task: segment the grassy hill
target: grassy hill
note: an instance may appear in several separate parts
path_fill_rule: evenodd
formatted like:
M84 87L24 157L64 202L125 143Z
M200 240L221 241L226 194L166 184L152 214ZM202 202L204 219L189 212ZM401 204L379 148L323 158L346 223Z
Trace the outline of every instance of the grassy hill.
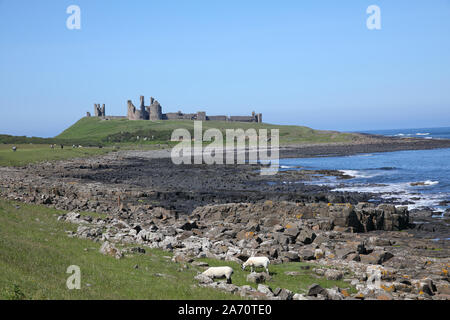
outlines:
M178 142L170 142L172 133L175 129L184 128L191 132L191 136L194 137L194 121L185 120L181 121L146 121L142 120L132 121L125 119L116 119L106 120L94 117L81 119L56 137L48 138L0 135L0 166L21 166L36 162L58 160L98 155L113 151L118 147L125 149L141 148L146 149L156 149L170 147ZM207 121L202 123L203 131L213 128L221 130L224 137L226 129L267 129L270 135L270 129L279 129L280 145L316 143L328 143L349 142L362 139L362 135L332 131L315 130L302 126L275 125L262 123ZM84 148L72 148L72 145L82 145ZM50 149L50 144L57 144L55 149ZM12 146L17 146L17 152L12 152ZM65 145L64 149L59 148L60 144Z
M59 141L77 141L77 143L94 144L110 144L131 143L148 144L166 142L170 141L171 135L174 129L183 128L189 130L193 136L194 121L185 120L183 121L146 121L144 120L132 121L125 119L119 119L105 120L93 117L91 118L83 118L67 129L59 135L54 138ZM353 140L359 139L359 134L341 133L333 131L326 131L314 130L310 128L301 126L294 126L276 125L261 123L226 122L216 121L207 121L202 123L204 131L210 128L216 128L221 130L224 134L226 129L234 129L241 128L245 130L250 128L261 129L280 129L280 144L318 143L337 142L349 142ZM143 138L147 138L145 142Z

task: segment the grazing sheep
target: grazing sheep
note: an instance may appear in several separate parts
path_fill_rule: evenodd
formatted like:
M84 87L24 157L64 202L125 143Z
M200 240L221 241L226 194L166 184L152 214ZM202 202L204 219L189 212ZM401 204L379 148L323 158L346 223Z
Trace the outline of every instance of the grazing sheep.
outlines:
M234 272L232 268L227 266L223 266L225 267L211 267L206 270L202 274L209 277L213 279L218 278L225 278L227 279L227 283L231 284L231 276Z
M12 149L13 152L16 152L17 148L16 146L13 146Z
M269 273L268 266L270 264L270 260L266 257L251 257L242 265L242 269L245 270L246 267L249 266L251 267L251 272L253 272L253 267L257 268L258 267L264 267L266 272Z

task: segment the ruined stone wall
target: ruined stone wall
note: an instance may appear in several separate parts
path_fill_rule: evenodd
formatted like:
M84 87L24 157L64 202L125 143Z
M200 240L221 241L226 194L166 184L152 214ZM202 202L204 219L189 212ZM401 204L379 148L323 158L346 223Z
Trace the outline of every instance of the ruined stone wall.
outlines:
M207 120L214 121L228 121L228 117L224 115L218 115L216 116L207 116Z
M127 118L130 120L149 120L153 121L160 120L188 120L211 121L222 121L245 122L253 122L262 123L262 113L257 114L253 111L251 116L233 116L219 115L209 116L203 111L199 111L196 113L184 113L180 111L169 113L162 113L162 108L159 102L152 97L150 99L150 105L145 107L145 101L144 96L140 96L140 106L138 110L134 105L131 100L128 100L127 113ZM104 111L101 110L97 113L105 115Z
M167 113L165 114L165 118L168 120L195 120L197 116L197 114L185 114L180 111L176 113Z
M262 123L262 113L258 113L257 116L257 121L258 123Z
M96 117L104 117L106 114L105 105L104 103L101 107L100 104L94 104L94 113Z
M197 111L196 120L201 121L206 121L207 119L206 112L203 112L199 111L198 113Z
M231 116L229 119L229 121L236 122L256 122L256 119L254 117L250 116Z
M127 118L130 120L137 120L141 119L141 114L140 110L137 110L135 106L133 104L131 100L128 100L128 105Z
M148 108L149 112L149 120L155 121L158 120L162 120L163 118L162 112L162 108L158 101L157 101L152 98L151 99L151 104Z

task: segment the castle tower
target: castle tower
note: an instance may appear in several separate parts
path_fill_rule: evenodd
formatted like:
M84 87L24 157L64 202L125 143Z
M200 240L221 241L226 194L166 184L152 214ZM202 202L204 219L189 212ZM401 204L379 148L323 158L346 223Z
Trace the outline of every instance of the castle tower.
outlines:
M94 113L95 117L98 117L99 115L99 109L97 105L98 104L94 104Z
M257 121L258 123L262 123L262 113L258 113L257 116Z
M146 118L146 112L144 102L144 96L140 96L140 119L145 120Z
M96 117L104 117L106 115L105 108L105 104L102 105L102 107L100 107L100 104L94 104L94 113Z
M162 108L158 101L156 99L155 101L153 97L151 99L151 104L149 107L149 120L155 121L158 120L162 120Z
M196 120L201 121L205 121L207 120L206 116L206 112L200 111L198 111L196 116Z
M131 100L128 100L127 103L127 118L130 120L138 120L139 118L136 111L137 111Z

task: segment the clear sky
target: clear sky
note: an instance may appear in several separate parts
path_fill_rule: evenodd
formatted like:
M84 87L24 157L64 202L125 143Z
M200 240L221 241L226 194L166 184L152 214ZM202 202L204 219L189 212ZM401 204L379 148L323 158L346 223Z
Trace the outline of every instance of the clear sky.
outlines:
M319 129L352 130L419 127L450 126L450 0L388 0L305 1L225 0L158 1L42 0L38 1L0 0L0 133L17 135L54 136L93 109L93 103L105 103L109 115L125 115L128 98L139 106L139 95L145 95L147 105L151 95L157 98L166 112L181 110L188 112L203 110L210 114L245 115L252 111L263 112L263 122L304 125ZM68 30L66 8L73 3L81 8L81 30ZM381 8L381 30L367 30L367 7L374 4Z

